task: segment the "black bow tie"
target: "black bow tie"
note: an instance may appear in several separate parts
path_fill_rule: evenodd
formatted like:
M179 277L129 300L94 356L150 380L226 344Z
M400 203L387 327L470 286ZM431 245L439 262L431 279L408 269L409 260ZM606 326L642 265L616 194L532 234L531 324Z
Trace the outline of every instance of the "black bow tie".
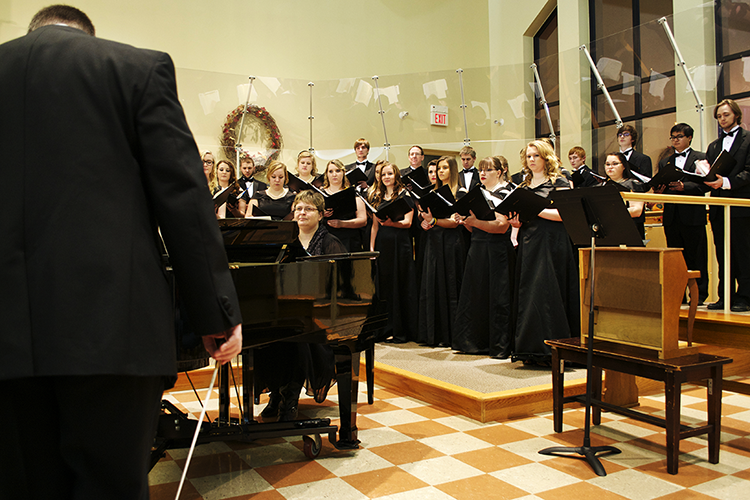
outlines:
M633 148L629 148L621 152L623 155L627 155L629 153L633 151Z
M680 153L675 153L675 158L680 157L686 157L688 153L688 151L687 150Z
M464 169L464 173L473 173L477 172L476 168L474 167L473 167L469 169Z
M722 130L721 135L721 137L722 139L726 137L733 137L735 133L739 131L740 129L738 128L729 132L726 132Z
M366 165L367 162L366 161L360 162L359 161L355 163L358 165Z

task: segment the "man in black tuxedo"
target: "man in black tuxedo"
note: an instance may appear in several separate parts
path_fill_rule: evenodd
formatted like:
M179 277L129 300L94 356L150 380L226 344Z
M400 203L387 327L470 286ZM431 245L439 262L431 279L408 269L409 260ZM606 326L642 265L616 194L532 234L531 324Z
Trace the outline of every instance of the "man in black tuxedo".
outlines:
M742 110L736 102L727 98L717 105L713 114L721 128L720 137L709 145L706 154L707 161L712 165L722 150L727 151L736 160L736 164L727 176L718 176L717 181L704 183L713 190L710 195L715 196L746 199L750 198L750 132L740 127L742 120ZM731 209L731 225L730 306L732 311L737 312L750 311L750 227L750 208L736 207ZM724 245L726 244L724 232L724 211L722 206L711 206L709 212L717 259L719 264L719 301L708 306L709 309L724 309Z
M357 187L361 190L366 191L368 186L373 186L375 179L375 165L367 159L370 148L370 142L363 138L361 138L354 142L354 149L357 160L353 163L349 164L345 166L347 173L355 168L359 168L367 177L367 181L361 182Z
M663 225L668 247L682 248L688 269L700 271L701 275L698 281L699 303L703 303L708 296L707 236L706 231L706 211L704 205L692 205L665 203L663 214ZM692 126L685 123L678 123L670 129L670 138L674 153L661 161L658 166L660 171L671 164L688 173L696 173L696 161L705 159L705 154L690 148L694 133ZM687 176L670 183L665 192L669 194L702 196L709 190L704 184L690 181Z
M481 183L480 175L474 166L476 159L476 152L471 146L464 146L459 153L463 166L463 170L459 172L459 186L464 188L468 191Z
M55 5L34 15L27 35L0 45L0 149L3 153L0 211L0 387L4 402L0 418L0 480L5 498L148 498L148 464L163 390L176 376L173 299L158 240L160 228L193 329L216 360L224 363L238 354L242 345L241 316L199 155L177 96L173 64L168 55L95 38L92 22L77 8ZM39 175L54 164L55 182L40 182ZM218 348L217 339L227 340Z
M422 166L424 158L424 152L422 146L415 145L410 148L408 152L408 156L409 166L400 170L400 174L402 178L407 174L412 171Z
M653 171L651 157L634 150L634 147L637 142L638 136L637 130L632 125L625 125L617 132L617 138L620 149L620 152L624 154L626 158L633 168L634 172L650 179L653 175Z
M245 211L250 201L254 194L260 191L266 190L268 186L267 184L254 178L256 167L253 158L247 154L245 154L240 157L240 172L242 175L238 181L239 186L244 191L240 199L244 201L244 205L240 203L240 210L242 211L242 215L245 216Z
M582 179L582 183L579 179L578 183L574 182L574 188L590 187L599 185L600 183L594 175L591 169L586 164L586 151L580 146L575 146L569 150L568 156L573 172L570 177L575 176L577 179L577 173Z

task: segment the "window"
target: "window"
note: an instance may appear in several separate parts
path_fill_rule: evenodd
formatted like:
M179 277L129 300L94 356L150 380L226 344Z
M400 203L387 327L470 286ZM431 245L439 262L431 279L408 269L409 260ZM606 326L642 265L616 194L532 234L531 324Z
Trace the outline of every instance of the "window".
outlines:
M560 137L559 102L558 33L557 10L555 9L539 31L534 37L534 56L543 89L549 109L555 136ZM540 101L540 95L536 95L535 110L535 138L549 138L551 133L544 108Z
M589 50L623 122L633 125L639 132L639 142L635 147L652 158L653 164L666 145L646 138L664 136L662 126L666 123L674 123L676 109L674 52L662 26L658 22L658 18L669 17L671 22L672 0L589 0L591 40ZM593 167L598 167L598 159L608 152L617 150L615 119L602 90L598 89L596 79L591 77L593 143L589 164Z

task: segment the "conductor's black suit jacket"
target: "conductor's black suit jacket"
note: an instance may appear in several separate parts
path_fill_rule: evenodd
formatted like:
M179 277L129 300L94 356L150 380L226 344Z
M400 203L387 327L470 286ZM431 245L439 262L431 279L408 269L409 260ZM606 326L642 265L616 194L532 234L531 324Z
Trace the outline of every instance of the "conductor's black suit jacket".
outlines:
M65 26L47 26L0 46L0 173L0 380L34 376L117 374L147 376L175 374L172 300L157 241L157 226L161 229L192 324L197 334L218 333L242 321L198 152L177 97L173 65L168 55L99 39Z

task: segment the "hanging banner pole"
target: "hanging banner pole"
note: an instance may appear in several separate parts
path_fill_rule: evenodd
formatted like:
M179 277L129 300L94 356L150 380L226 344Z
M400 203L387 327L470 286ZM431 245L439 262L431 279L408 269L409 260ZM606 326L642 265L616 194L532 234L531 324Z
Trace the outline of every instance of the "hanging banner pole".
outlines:
M543 89L541 79L538 70L537 65L534 63L530 66L533 71L539 94L540 102L544 109L548 125L550 132L549 137L555 144L556 138L553 126L549 109L548 103L545 96Z
M684 73L696 101L696 110L699 114L700 138L700 150L704 152L704 113L705 109L696 88L695 84L683 58L678 46L667 21L667 17L661 17L658 21L662 26L672 46L676 56L679 61L677 65L682 67Z
M244 122L246 114L248 110L249 102L251 95L253 84L255 77L253 76L249 76L250 83L249 86L242 116L240 122L239 129L237 132L237 137L235 143L235 151L236 163L235 165L237 178L241 177L240 170L240 153L242 144L242 135Z
M310 130L309 134L310 140L309 152L314 154L313 141L313 122L314 118L313 113L313 91L314 83L309 81L308 85L310 90L310 110L308 118Z
M388 141L387 134L386 126L384 118L384 111L382 105L378 82L378 76L376 75L372 77L375 82L379 112L381 119L384 135L384 147L386 154L386 161L389 161L389 155L390 145Z
M466 111L467 107L465 103L464 93L464 89L462 77L463 69L460 68L456 70L459 76L459 83L460 87L462 104L460 106L463 112L463 117L464 121L465 131L464 145L469 147L470 143L470 137L469 139L467 120Z
M623 124L622 120L611 97L593 60L586 46L582 44L578 49L583 51L590 65L592 73L594 74L598 83L597 87L602 91L615 117L615 124L617 129L622 128Z

